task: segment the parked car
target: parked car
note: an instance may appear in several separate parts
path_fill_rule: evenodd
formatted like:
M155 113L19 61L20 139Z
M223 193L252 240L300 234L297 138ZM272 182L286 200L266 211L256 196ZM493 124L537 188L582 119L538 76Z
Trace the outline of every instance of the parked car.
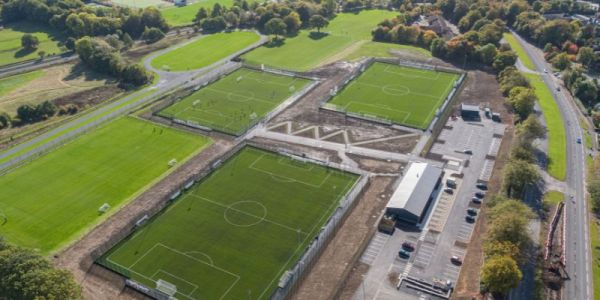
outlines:
M410 253L408 251L401 249L398 253L399 257L404 258L408 258L410 257Z
M577 138L576 142L578 143L576 144L581 144L582 143L582 139L581 138Z
M406 241L404 243L403 241L402 247L404 250L409 251L411 252L415 250L415 245L413 243Z
M477 182L476 187L482 190L487 190L488 186L487 188L487 184L483 183L478 183Z
M446 186L453 189L457 187L457 185L456 180L452 179L453 178L448 178L446 181Z
M465 220L469 223L474 223L476 219L475 218L475 217L470 215L466 215Z
M464 154L472 155L473 154L472 150L468 149L466 149L464 150L463 151Z
M473 203L477 204L481 204L482 203L482 199L481 199L477 197L472 197L472 199L471 199Z
M484 198L486 193L482 191L479 191L474 194L475 196L476 197L481 199Z
M467 210L467 214L472 216L476 216L478 214L478 210L474 208L468 208Z
M445 192L449 194L453 194L454 192L455 191L451 188L445 188L444 191Z
M451 259L450 259L453 264L458 265L462 265L462 258L459 258L461 257L454 255L456 256L452 256Z

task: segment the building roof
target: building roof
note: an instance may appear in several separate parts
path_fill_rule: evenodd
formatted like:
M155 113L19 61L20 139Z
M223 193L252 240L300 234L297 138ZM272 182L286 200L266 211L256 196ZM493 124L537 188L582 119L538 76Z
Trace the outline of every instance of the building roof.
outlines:
M462 104L461 105L461 110L464 111L475 111L479 112L480 110L479 106L474 105Z
M403 209L416 216L421 216L428 203L431 194L435 188L438 181L442 173L441 168L425 163L417 162L413 162L400 182L387 205L387 208L396 209Z

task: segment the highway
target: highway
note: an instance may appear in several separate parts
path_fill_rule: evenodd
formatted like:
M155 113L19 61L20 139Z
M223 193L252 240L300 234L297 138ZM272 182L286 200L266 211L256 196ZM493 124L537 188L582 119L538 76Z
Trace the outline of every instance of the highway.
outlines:
M541 50L529 43L513 32L515 36L532 60L537 70L541 75L545 83L552 92L561 112L565 125L567 144L566 148L567 154L567 176L566 182L567 186L566 205L566 268L569 278L565 283L563 291L563 299L593 299L593 281L591 264L592 262L589 239L588 206L585 196L585 178L586 174L585 151L583 143L579 144L575 141L582 136L583 132L580 126L580 114L572 98L563 87L560 92L556 90L560 85L551 74L546 74L543 70L552 70L551 66L545 61Z

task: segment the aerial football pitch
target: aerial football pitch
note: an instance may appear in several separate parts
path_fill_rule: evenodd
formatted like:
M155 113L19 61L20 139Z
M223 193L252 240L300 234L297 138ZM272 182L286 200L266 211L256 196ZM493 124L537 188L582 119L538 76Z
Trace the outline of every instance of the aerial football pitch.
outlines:
M210 144L211 139L129 117L123 117L98 128L33 161L6 174L0 175L0 235L6 237L8 241L21 246L34 249L46 254L57 250L83 234L91 227L99 223L148 187L173 170L168 163L174 159L180 163ZM105 203L112 207L104 214L99 213L98 209Z
M353 80L328 102L341 111L380 118L395 123L425 130L430 124L439 108L449 94L458 78L459 74L400 66L379 62L375 62L360 75Z
M104 265L151 288L156 288L157 282L166 283L176 299L268 299L277 287L281 276L295 265L309 244L317 235L347 193L358 179L357 175L306 162L302 162L271 152L252 147L246 146L212 173L194 186L140 229L109 251L99 262Z
M159 112L161 116L203 126L233 135L240 135L257 122L277 106L310 83L310 80L254 70L247 68L240 68L221 79L199 90Z

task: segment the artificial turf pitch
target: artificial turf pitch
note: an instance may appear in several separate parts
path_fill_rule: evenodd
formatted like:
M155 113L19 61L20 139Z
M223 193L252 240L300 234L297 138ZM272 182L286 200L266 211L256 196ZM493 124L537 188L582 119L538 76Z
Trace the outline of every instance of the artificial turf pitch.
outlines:
M395 123L426 130L437 111L448 95L459 76L457 74L444 72L406 67L379 62L375 62L346 86L334 97L328 102L343 111L375 117L391 121Z
M8 241L29 248L37 249L43 253L49 253L65 245L105 218L147 187L169 172L170 168L168 164L171 159L176 159L181 162L210 143L208 138L164 127L130 117L123 117L92 131L45 155L0 177L0 235L6 237ZM106 202L113 207L104 215L99 214L98 208Z
M275 289L283 273L294 266L309 244L329 218L343 197L352 187L359 176L310 163L300 162L278 154L247 146L192 188L139 230L116 246L102 258L103 264L149 287L155 288L155 282L161 279L177 286L177 292L174 296L179 299L268 299Z
M177 119L207 127L230 134L239 135L292 95L306 86L310 81L305 79L263 72L245 68L240 68L221 79L199 90L159 112L159 115L169 118Z

